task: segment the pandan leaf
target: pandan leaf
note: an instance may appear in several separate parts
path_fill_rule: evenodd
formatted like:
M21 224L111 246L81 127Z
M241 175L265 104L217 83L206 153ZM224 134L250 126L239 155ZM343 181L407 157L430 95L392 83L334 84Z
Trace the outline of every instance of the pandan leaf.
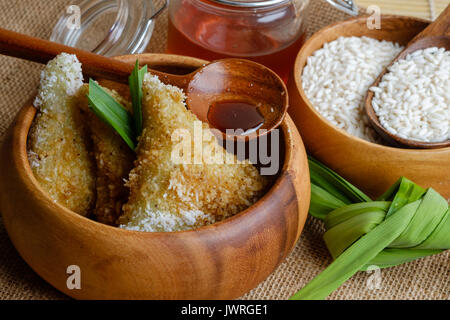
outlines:
M132 117L123 106L119 103L100 86L90 78L89 83L89 93L87 97L88 98L89 106L94 113L103 121L114 129L123 139L133 151L135 148L135 135L133 121Z
M139 62L137 59L136 62L135 67L129 77L129 86L132 102L134 122L135 131L138 138L142 132L142 102L143 94L142 87L144 76L147 72L147 64L139 70Z

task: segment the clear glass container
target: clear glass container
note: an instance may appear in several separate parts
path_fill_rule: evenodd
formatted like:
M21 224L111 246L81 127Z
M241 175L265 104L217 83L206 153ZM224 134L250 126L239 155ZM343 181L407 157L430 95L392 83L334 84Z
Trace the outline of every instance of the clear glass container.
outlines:
M187 0L171 0L169 7L169 24L167 52L192 56L210 60L214 60L229 57L240 57L256 61L265 65L278 73L283 79L287 79L290 68L294 62L295 56L305 40L305 18L310 0L239 1Z
M169 7L169 23L167 53L187 55L210 60L232 57L240 57L256 61L265 65L275 71L286 81L295 58L305 39L305 22L311 0L171 0ZM335 5L342 7L341 3L353 2L349 0L337 0L340 4ZM332 3L337 3L333 0L326 0Z
M59 19L53 30L50 40L97 53L102 55L109 56L138 53L144 52L150 40L154 26L154 19L165 7L168 2L164 1L162 7L156 9L152 0L84 0L76 2L71 6L67 8L67 13Z

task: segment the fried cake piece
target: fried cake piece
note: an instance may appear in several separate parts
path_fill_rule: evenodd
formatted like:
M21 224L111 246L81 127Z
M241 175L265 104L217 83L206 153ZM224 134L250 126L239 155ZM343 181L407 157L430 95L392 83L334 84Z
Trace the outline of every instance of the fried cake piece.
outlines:
M124 205L124 215L120 219L122 228L144 231L174 231L191 229L225 219L249 207L261 196L268 182L266 178L261 176L255 167L247 161L238 161L235 156L228 153L218 143L206 124L199 121L191 111L187 110L184 101L185 97L181 89L161 83L158 78L147 74L144 79L143 92L143 132L138 144L135 168L131 171L128 183L130 194L128 203ZM194 139L189 140L189 147L201 146L203 153L202 159L194 159L194 151L186 158L188 163L173 162L172 153L178 146L177 133L187 133L194 137L195 126L199 127L206 141L194 146ZM204 155L220 155L227 162L219 163L212 163L212 158Z
M88 150L89 139L87 134L82 112L76 105L74 96L82 85L82 78L81 65L75 55L62 53L49 62L41 74L41 79L38 94L35 100L34 104L38 111L31 128L28 139L28 157L34 175L40 184L53 200L79 214L85 216L90 212L95 200L95 164Z
M87 121L93 145L93 149L96 165L96 194L97 194L94 212L97 221L111 225L116 225L117 220L122 212L122 205L128 200L128 189L125 185L125 179L127 179L135 158L135 154L115 131L96 116L93 112L89 110L88 101L86 97L89 91L89 87L86 83L79 91L78 96L78 107L87 113ZM105 90L130 112L131 110L131 104L115 91L104 87Z

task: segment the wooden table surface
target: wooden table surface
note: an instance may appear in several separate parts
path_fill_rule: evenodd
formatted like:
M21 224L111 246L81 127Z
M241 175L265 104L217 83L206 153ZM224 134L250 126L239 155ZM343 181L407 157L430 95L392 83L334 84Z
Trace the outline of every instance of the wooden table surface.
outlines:
M450 4L450 0L356 0L356 3L362 8L366 8L371 5L377 5L381 8L381 12L385 14L394 14L414 16L426 19L432 19L436 17Z

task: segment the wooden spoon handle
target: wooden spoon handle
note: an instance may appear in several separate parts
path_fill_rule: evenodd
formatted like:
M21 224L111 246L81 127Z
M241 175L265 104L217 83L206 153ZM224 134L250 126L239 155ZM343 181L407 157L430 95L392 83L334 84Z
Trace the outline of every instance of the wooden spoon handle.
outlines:
M414 43L424 38L429 37L440 37L438 36L450 37L450 5L448 5L446 9L439 15L439 17L420 33L412 39L410 43Z
M5 55L45 64L59 54L63 52L71 54L75 54L83 66L83 72L88 76L101 78L124 83L127 83L128 77L133 69L133 65L128 64L114 59L102 56L86 51L67 46L57 43L29 36L0 28L0 53Z
M82 64L83 72L87 77L100 78L110 80L122 83L128 83L128 78L134 68L134 64L125 63L115 59L106 57L86 51L57 43L29 36L8 30L0 28L0 54L6 55L27 60L45 64L59 54L63 52L76 55L78 59ZM180 87L186 89L191 76L183 76L168 74L154 70L149 69L148 71L153 74L158 76L162 82Z

